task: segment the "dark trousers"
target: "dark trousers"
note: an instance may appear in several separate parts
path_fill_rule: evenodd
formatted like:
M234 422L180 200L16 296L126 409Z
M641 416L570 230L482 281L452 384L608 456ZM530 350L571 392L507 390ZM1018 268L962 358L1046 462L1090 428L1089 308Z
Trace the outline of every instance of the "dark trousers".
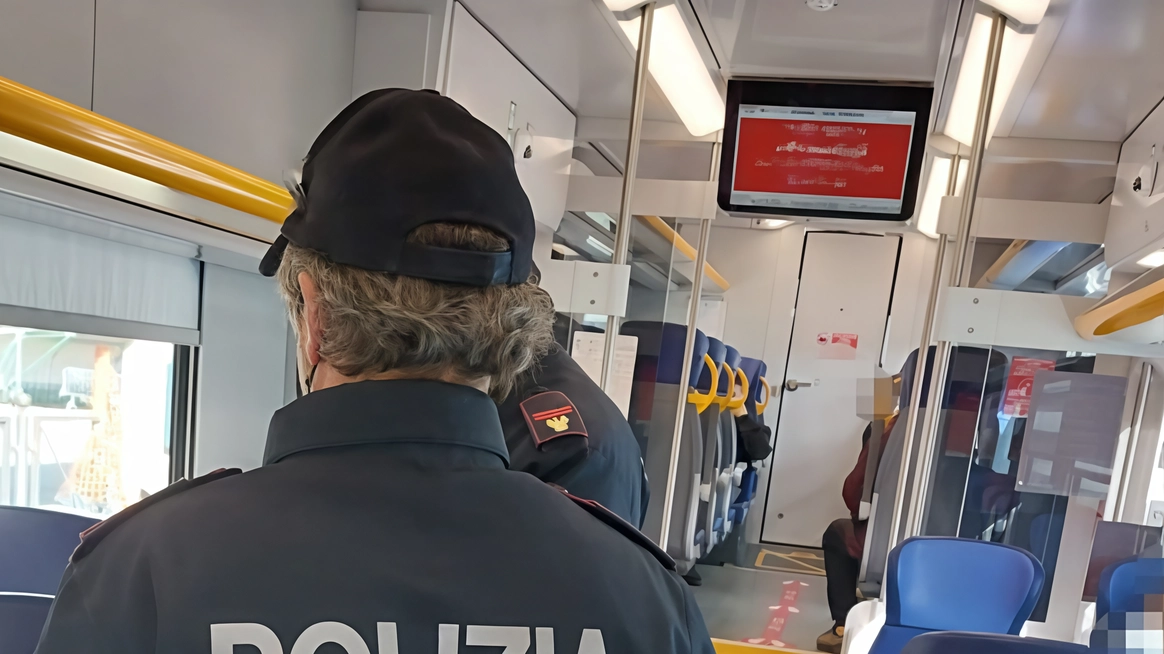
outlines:
M830 524L824 533L822 539L823 556L826 574L828 602L833 619L837 625L844 626L848 611L858 602L856 592L860 565L860 561L849 554L845 539L853 533L853 524L851 519L838 519Z

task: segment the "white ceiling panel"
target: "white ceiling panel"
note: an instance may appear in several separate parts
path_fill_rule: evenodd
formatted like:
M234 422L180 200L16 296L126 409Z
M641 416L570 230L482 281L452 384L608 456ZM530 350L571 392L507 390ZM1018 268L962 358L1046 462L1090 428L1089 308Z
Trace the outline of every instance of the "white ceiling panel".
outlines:
M822 12L809 9L803 0L692 0L705 30L725 61L720 61L730 75L759 75L892 80L933 81L950 0L879 0L875 2L842 2L834 9Z
M1164 21L1164 3L1159 0L1071 0L1066 7L1067 15L1053 47L1023 104L1010 135L1018 137L1109 141L1122 141L1164 95L1164 40L1159 37Z
M540 79L579 116L610 118L625 118L629 115L633 87L634 57L623 38L602 13L608 11L597 0L462 0L463 4ZM653 82L648 89L644 113L645 119L678 122L678 117Z

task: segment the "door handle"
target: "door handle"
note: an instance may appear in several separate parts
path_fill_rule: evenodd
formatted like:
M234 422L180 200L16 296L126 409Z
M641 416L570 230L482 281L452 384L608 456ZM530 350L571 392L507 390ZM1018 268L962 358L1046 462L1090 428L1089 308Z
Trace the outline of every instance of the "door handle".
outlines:
M803 381L790 379L785 382L785 389L791 392L795 391L799 388L804 387L811 387L816 385L816 381Z

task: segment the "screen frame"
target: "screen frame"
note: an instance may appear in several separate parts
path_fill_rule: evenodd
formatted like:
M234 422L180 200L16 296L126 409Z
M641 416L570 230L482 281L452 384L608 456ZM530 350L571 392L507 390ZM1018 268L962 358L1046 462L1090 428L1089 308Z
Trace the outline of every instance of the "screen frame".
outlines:
M929 127L934 90L931 86L819 81L733 79L728 82L726 115L717 196L718 207L729 214L820 218L901 223L910 220L915 213ZM858 212L743 205L731 204L731 197L737 148L737 130L740 105L755 105L785 107L803 107L851 110L909 111L915 114L901 207L898 213Z

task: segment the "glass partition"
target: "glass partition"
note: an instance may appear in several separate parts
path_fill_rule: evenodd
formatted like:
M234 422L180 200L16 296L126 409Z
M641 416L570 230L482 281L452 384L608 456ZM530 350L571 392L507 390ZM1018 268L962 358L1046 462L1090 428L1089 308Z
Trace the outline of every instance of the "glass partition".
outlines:
M1078 425L1044 393L1050 383L1052 395L1077 374L1096 378L1075 384L1089 397L1073 400L1086 409L1096 394L1081 387L1108 381L1125 385L1127 380L1094 375L1096 356L1084 353L1013 348L955 346L943 391L922 535L953 536L1010 544L1030 552L1042 563L1047 578L1031 619L1045 621L1070 496L1093 495L1109 481L1119 423L1110 424L1110 410L1091 409L1092 416L1102 415L1100 432L1086 436L1087 447L1078 448ZM1031 479L1064 479L1071 469L1073 481L1056 488L1046 483L1031 484ZM1048 422L1055 422L1055 435L1048 440ZM1106 464L1095 459L1098 449Z

